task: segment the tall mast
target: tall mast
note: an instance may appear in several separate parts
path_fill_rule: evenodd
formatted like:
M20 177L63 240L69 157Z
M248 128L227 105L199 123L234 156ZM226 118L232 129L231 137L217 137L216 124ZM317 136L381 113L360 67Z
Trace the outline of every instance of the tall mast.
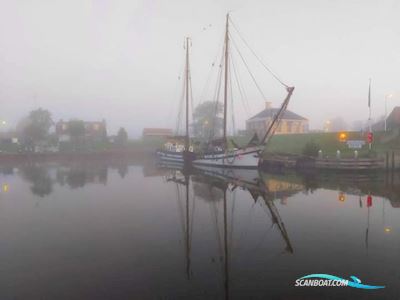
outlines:
M369 129L369 133L370 135L372 131L371 118L371 77L369 80L368 101L369 113L368 123ZM373 143L369 143L369 150L371 150L372 144Z
M223 133L223 140L226 150L227 144L227 112L228 92L228 75L229 49L229 12L226 16L226 22L225 43L225 65L224 86L224 104Z
M189 42L190 38L186 36L186 60L185 77L185 81L186 87L185 85L186 97L186 126L185 145L185 151L189 151L189 73L190 75L189 66Z

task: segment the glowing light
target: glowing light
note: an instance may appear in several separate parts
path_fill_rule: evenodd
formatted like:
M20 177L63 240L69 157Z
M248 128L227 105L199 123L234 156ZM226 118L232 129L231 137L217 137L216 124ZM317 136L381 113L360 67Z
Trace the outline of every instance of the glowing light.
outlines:
M390 233L391 231L391 227L385 227L384 230L385 233Z
M9 185L7 184L3 184L2 188L3 192L8 192L9 188Z
M331 129L331 122L330 120L326 120L324 123L323 129L325 132L329 132Z
M342 202L344 202L346 199L346 197L344 193L342 192L340 192L338 196L338 200Z
M339 135L339 141L342 142L346 142L348 137L347 133L345 132L340 132Z

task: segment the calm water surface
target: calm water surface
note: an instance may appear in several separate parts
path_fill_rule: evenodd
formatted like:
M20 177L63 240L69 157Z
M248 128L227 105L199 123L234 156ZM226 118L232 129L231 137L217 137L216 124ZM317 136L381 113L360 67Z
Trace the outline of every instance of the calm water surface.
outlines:
M370 175L333 175L259 174L255 172L221 173L200 172L189 174L165 168L158 169L151 165L131 165L123 162L81 163L63 164L25 164L2 167L0 178L0 299L351 299L400 299L400 188L398 176ZM348 287L293 287L297 278L313 273L333 274L347 279L353 274L366 284L387 286L380 290L359 290Z

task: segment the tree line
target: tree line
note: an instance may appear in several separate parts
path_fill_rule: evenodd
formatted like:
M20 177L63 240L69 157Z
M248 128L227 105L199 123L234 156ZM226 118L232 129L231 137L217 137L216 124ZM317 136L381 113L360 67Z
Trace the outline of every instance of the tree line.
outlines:
M17 124L17 131L19 135L20 143L26 151L35 151L36 146L41 145L56 146L59 142L59 138L56 133L50 130L55 127L55 123L50 112L45 109L39 108L34 110L33 110ZM66 132L70 137L70 142L77 145L83 142L86 133L85 122L82 120L76 119L72 119L67 122L67 128ZM114 144L122 146L127 144L128 138L127 132L122 126L113 140ZM104 141L108 141L107 135L105 132Z

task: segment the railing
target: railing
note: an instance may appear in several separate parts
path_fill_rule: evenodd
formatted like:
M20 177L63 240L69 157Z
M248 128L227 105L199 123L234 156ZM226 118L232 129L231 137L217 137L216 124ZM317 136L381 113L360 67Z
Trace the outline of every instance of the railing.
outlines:
M384 167L384 158L366 158L338 159L334 158L328 159L323 159L319 158L315 160L315 164L316 168L325 169L338 169L359 170L376 169L380 169Z
M317 158L301 156L287 155L271 155L263 159L261 166L264 168L293 168L306 169L315 168L319 169L346 170L364 170L385 169L385 159L381 157L382 158Z

